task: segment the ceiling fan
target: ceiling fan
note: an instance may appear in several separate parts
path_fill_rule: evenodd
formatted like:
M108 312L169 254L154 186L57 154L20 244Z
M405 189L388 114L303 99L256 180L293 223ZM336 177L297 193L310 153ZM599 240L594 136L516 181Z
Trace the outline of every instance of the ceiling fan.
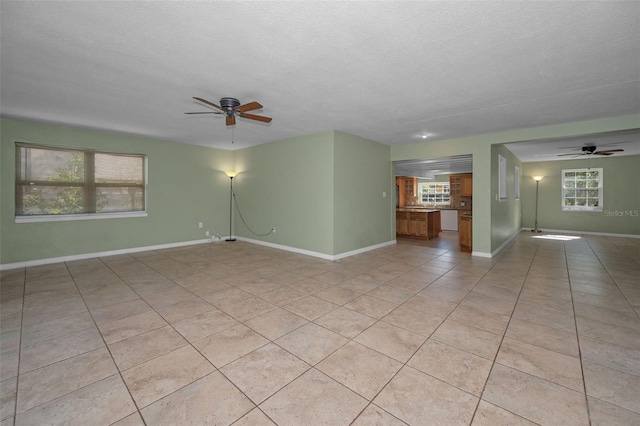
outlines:
M583 146L579 148L581 151L580 153L558 154L558 156L572 156L589 155L587 156L594 155L600 155L607 156L612 155L616 152L623 152L623 149L613 149L597 151L597 147L593 145L589 145L587 146Z
M247 111L251 111L262 108L262 105L255 101L242 105L238 99L229 97L224 97L220 99L220 106L202 98L194 97L194 99L217 109L219 111L193 112L188 112L184 114L224 114L226 117L226 125L228 126L236 124L235 116L268 123L272 121L273 118L246 113Z

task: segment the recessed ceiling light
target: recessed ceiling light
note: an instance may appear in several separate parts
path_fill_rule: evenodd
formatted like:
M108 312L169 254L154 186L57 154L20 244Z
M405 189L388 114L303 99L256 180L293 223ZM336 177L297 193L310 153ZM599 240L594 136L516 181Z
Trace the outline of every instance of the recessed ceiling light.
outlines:
M419 136L423 139L425 139L429 136L426 134L422 134Z

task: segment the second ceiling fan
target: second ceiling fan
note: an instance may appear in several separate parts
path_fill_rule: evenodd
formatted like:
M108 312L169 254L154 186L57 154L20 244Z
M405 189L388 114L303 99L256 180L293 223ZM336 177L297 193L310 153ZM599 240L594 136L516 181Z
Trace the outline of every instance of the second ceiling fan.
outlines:
M607 156L611 155L616 152L623 152L623 149L615 149L603 150L597 151L597 147L593 145L588 145L577 148L582 152L578 153L560 154L557 156L569 156L592 155L600 155Z
M215 104L205 99L197 97L194 97L194 99L217 109L219 111L193 112L188 112L184 114L225 114L227 126L236 124L235 116L268 123L272 121L272 118L253 114L248 114L247 111L251 111L262 108L261 104L254 101L241 105L239 99L228 97L224 97L220 99L220 105Z

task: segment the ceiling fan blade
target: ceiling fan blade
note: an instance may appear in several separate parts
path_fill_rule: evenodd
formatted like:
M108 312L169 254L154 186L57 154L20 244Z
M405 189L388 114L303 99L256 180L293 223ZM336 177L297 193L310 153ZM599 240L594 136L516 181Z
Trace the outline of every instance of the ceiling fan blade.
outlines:
M222 112L212 111L208 112L187 112L183 114L223 114Z
M580 156L584 154L574 153L570 153L568 154L559 154L556 156Z
M236 124L235 117L234 115L227 115L226 118L226 124L227 126L231 125L235 125Z
M243 105L241 105L235 108L236 111L243 112L250 111L262 108L264 107L259 103L254 101Z
M596 154L603 155L609 155L614 152L622 152L625 150L621 149L612 149L610 150L604 150L596 152L594 153Z
M223 109L219 106L213 103L202 98L197 97L193 97L193 99L195 99L206 104L214 107L217 109L221 110Z
M268 123L272 121L272 118L263 116L259 116L257 115L240 112L239 115L241 117Z

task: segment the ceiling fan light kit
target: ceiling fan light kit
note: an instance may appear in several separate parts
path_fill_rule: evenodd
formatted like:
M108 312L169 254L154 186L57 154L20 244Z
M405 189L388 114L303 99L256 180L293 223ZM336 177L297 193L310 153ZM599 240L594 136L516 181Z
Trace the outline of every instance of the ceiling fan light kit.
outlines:
M224 114L226 119L226 125L229 126L236 124L235 116L239 117L267 123L271 122L273 118L252 114L248 114L247 111L251 111L263 108L261 104L255 101L250 102L242 105L238 99L230 97L223 97L219 100L220 105L215 104L205 99L198 97L193 97L193 99L213 107L218 111L198 112L188 112L184 114Z

